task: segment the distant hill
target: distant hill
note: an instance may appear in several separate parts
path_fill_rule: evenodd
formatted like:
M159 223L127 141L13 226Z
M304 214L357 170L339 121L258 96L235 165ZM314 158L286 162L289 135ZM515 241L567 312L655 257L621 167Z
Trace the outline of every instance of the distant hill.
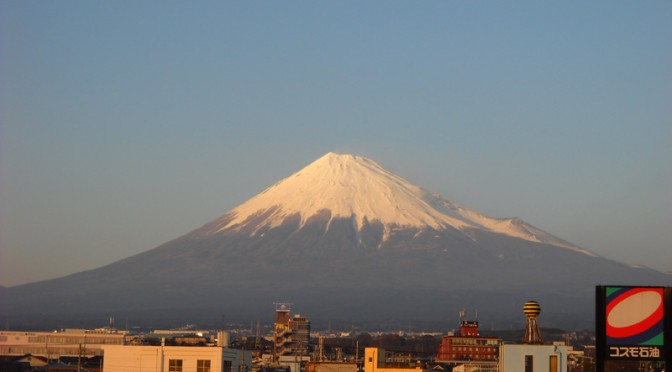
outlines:
M273 302L291 302L296 310L318 324L368 325L394 328L410 323L433 329L453 328L459 309L477 309L483 328L523 327L522 304L532 298L542 304L541 325L547 327L592 328L595 284L669 285L672 275L608 260L516 218L492 218L460 206L392 174L367 158L329 153L303 169L272 186L212 222L153 249L100 268L55 279L0 290L0 315L13 324L30 326L42 321L57 324L94 323L113 315L132 324L172 325L191 323L217 326L228 320L272 319Z

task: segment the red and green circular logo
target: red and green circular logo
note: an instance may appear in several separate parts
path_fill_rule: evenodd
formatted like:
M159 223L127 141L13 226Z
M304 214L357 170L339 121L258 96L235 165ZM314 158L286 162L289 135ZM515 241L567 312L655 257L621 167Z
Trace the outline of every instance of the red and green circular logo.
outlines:
M635 287L627 287L623 288L609 287L607 295L606 322L606 331L608 344L617 345L663 345L663 325L664 311L663 288Z

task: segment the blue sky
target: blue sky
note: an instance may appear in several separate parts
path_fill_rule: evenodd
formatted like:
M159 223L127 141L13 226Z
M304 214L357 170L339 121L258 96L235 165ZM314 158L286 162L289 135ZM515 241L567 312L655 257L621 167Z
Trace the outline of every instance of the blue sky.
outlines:
M208 222L329 151L355 153L372 158L390 171L468 208L495 217L520 217L529 223L608 258L672 272L672 2L597 1L593 2L391 1L192 2L176 1L6 1L0 5L0 285L15 285L95 268L152 248Z

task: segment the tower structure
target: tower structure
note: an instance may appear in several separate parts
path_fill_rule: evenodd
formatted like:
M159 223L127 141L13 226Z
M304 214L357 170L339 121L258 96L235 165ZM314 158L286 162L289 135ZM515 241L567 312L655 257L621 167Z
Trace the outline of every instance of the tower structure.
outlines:
M523 343L528 344L543 344L543 341L537 319L541 311L541 308L538 302L534 301L529 301L524 304L523 311L524 314L527 318L527 324L523 341Z

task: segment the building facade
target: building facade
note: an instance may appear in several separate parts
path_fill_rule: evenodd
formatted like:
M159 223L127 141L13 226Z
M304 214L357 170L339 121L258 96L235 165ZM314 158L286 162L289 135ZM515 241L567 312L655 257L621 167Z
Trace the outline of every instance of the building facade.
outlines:
M411 365L411 362L403 363L395 362L394 360L388 361L386 350L373 347L366 347L365 352L364 359L362 368L363 372L409 372L413 371L418 372L432 372L429 370L424 369L419 365ZM394 359L392 356L390 359Z
M103 368L105 372L246 372L251 371L251 353L247 351L211 346L198 347L194 346L124 346L111 345L103 347L105 355Z
M103 345L123 345L127 332L123 331L105 328L92 330L76 329L65 329L60 331L48 332L0 331L0 355L7 356L22 356L28 354L47 358L48 360L63 357L72 357L77 356L90 357L103 355Z
M499 357L499 350L502 340L495 337L481 337L478 327L479 325L477 321L469 321L465 320L460 323L459 335L453 335L443 336L438 350L437 361L453 365L469 363L476 363L484 365L496 365Z
M563 345L516 344L503 344L500 349L500 371L537 372L567 372L568 368L568 354L572 351L571 347Z
M327 362L321 361L323 362L314 362L306 363L305 372L357 372L358 368L357 363L335 362L331 361Z
M281 356L306 356L310 355L310 323L306 318L296 314L292 318L290 312L289 304L279 304L276 307L276 318L274 324L274 360L277 364Z

